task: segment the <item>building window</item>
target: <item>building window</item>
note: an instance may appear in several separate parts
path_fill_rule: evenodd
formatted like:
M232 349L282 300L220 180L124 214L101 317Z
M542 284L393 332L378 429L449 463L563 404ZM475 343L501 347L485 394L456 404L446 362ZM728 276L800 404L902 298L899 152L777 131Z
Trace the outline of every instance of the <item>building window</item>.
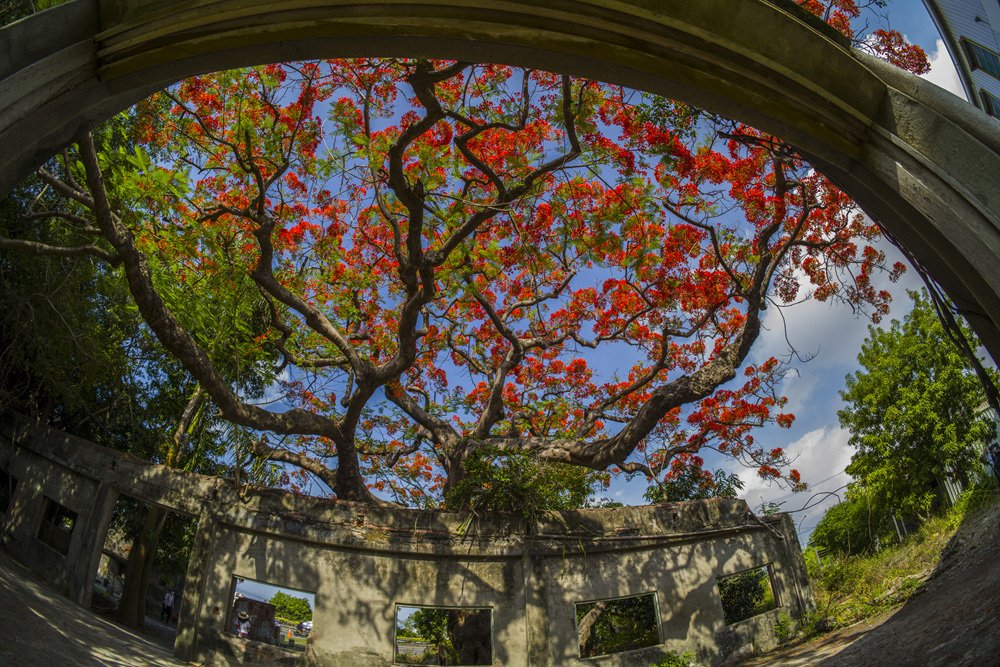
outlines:
M1000 54L978 44L962 39L962 43L973 69L983 70L994 77L1000 80Z
M492 628L492 610L488 608L455 608L396 605L394 664L427 665L493 665Z
M779 606L772 584L771 565L766 565L717 579L726 624L732 624L772 610Z
M44 516L37 535L38 539L63 555L67 555L72 534L77 518L77 513L47 497L46 498L46 507Z
M305 652L308 639L313 631L313 616L316 605L316 592L300 590L237 576L232 581L233 598L227 623L227 631L237 637L276 645L296 651ZM180 602L174 599L174 607Z
M635 596L580 603L575 604L575 610L579 649L581 658L587 658L633 650L660 644L659 623L655 592Z
M995 117L1000 118L1000 98L992 94L985 90L981 89L980 93L984 108L987 113Z

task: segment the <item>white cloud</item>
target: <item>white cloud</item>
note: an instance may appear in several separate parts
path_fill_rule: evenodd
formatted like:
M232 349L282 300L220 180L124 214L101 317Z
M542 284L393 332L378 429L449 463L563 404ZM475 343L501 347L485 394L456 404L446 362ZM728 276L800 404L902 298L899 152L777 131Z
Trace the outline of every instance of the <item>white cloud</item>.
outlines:
M761 479L754 470L742 469L738 473L745 485L742 495L752 507L757 508L763 503L784 501L783 510L794 509L805 504L806 500L816 492L833 490L847 483L849 477L843 471L850 461L852 450L848 443L849 431L835 425L828 425L805 434L785 448L786 454L793 462L791 466L799 471L803 480L810 485L809 491L796 494L781 486Z
M939 86L963 99L967 98L957 71L943 40L937 39L935 45L935 51L928 55L930 63L930 71L920 76L924 79Z
M255 401L256 405L270 406L275 407L271 404L281 403L286 398L286 391L281 383L291 381L291 374L288 367L284 367L281 371L274 382L273 382L265 388L263 395L259 400Z
M814 407L814 397L818 393L830 393L831 372L836 378L838 385L846 370L856 367L856 357L867 334L868 317L854 313L847 305L833 301L823 302L809 299L784 308L771 307L766 311L762 322L764 330L753 351L754 361L759 362L772 356L784 361L794 349L807 363L792 357L791 366L795 369L787 375L781 388L783 394L789 398L788 412L797 413L808 407ZM918 275L910 268L897 283L891 283L886 273L878 272L872 275L873 287L887 290L893 295L891 315L882 322L883 327L892 318L901 319L911 307L905 290L919 288L921 284ZM885 252L887 266L903 259L899 252L886 241L882 240L874 244ZM808 280L802 275L800 283L807 286Z

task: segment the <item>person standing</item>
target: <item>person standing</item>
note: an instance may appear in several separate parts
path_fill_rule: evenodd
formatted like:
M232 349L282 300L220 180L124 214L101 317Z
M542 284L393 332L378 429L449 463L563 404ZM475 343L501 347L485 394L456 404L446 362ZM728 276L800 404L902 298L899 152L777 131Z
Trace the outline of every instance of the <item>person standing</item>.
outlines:
M174 602L174 593L173 589L168 589L164 596L161 611L161 621L168 623L170 621L172 614Z
M250 620L249 615L246 611L242 611L238 614L237 629L237 633L240 638L249 638L250 628Z

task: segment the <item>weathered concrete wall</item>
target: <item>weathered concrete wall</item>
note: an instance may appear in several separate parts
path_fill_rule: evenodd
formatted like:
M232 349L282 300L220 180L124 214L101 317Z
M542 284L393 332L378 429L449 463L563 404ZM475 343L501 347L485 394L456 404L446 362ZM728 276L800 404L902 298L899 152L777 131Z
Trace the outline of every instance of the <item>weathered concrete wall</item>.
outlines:
M693 651L706 663L773 641L772 625L782 612L796 618L813 607L804 566L790 517L783 515L762 521L751 514L744 501L724 499L653 506L550 513L533 523L469 518L468 514L384 508L260 490L237 495L232 483L143 463L85 441L11 417L0 420L0 466L20 480L1 538L7 549L73 598L85 603L98 561L85 555L100 552L113 503L119 492L200 518L186 581L176 651L180 657L217 665L237 664L255 645L229 635L235 576L315 593L314 627L307 662L335 666L392 665L396 605L491 608L494 665L651 665L668 650ZM610 656L580 659L574 605L581 602L655 592L659 615L660 645ZM738 623L726 625L717 586L718 577L769 564L779 608ZM36 539L42 492L80 513L69 556L63 558Z

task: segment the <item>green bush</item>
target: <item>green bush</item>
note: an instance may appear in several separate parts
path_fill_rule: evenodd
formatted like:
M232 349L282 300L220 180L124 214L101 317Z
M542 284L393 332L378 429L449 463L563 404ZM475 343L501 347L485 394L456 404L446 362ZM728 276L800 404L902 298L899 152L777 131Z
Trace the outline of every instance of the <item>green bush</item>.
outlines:
M879 545L893 539L891 519L884 507L872 502L871 498L861 490L855 491L848 492L848 499L829 509L817 525L809 539L809 543L832 555L850 555L874 552Z
M768 567L761 567L724 577L717 580L726 623L731 624L765 612L775 607L775 599L771 588Z
M484 448L468 458L465 463L466 476L449 492L445 502L449 508L520 516L531 521L540 511L572 509L583 507L588 497L597 485L600 474L577 466L540 462L528 454L504 452L491 448Z
M275 608L275 616L290 620L294 624L303 621L312 620L312 610L307 599L290 595L279 590L269 601Z
M694 654L689 652L683 654L679 654L674 651L670 651L658 662L650 667L692 667L694 658Z
M774 632L776 637L780 643L786 643L794 635L794 625L789 615L785 613L780 613L777 621L774 626Z

